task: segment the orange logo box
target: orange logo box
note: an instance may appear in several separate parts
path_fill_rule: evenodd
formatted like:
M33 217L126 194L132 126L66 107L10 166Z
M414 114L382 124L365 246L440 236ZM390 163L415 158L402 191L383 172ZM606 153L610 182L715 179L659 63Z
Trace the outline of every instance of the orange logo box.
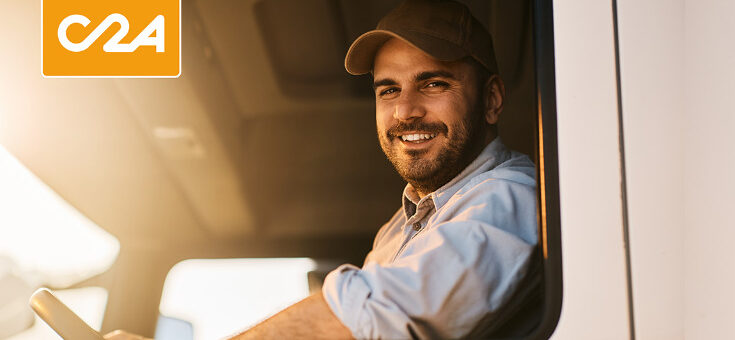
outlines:
M43 0L43 26L42 30L43 48L43 76L48 77L179 77L181 68L181 35L180 30L181 4L179 0Z

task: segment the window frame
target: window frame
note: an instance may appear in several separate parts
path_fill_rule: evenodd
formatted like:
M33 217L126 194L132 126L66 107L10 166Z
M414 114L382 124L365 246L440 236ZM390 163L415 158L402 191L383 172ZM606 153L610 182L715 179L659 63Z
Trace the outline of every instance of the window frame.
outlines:
M532 0L533 47L537 109L536 142L537 181L538 187L537 194L539 239L543 258L544 292L543 316L540 325L525 339L548 339L555 330L560 318L563 295L561 236L558 153L554 49L553 1L545 0Z

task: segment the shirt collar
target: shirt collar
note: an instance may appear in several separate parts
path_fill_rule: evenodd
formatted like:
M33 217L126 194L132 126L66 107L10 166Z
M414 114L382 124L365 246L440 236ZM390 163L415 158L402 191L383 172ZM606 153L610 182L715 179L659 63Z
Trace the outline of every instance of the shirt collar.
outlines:
M416 212L419 205L428 199L432 199L427 195L422 200L412 185L407 184L403 192L403 208L406 220L410 219Z
M502 142L500 137L496 137L493 141L486 146L476 159L454 178L435 191L420 199L416 191L411 184L407 184L403 192L403 208L407 220L415 214L417 207L427 200L431 200L436 210L439 210L442 206L448 202L450 198L474 177L481 173L492 169L509 158L510 154Z

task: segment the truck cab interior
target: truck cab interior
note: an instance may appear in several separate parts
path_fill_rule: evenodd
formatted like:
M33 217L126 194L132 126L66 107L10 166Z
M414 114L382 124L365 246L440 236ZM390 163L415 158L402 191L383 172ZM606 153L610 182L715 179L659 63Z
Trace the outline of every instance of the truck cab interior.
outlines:
M352 40L374 27L379 19L397 4L398 0L182 0L182 73L178 79L43 79L38 75L39 46L22 42L39 36L39 26L31 19L41 10L37 1L10 0L0 4L0 18L19 27L17 36L3 35L7 43L19 46L3 68L5 75L16 80L13 90L27 95L24 100L9 98L3 105L15 115L0 115L0 144L14 160L89 225L100 230L109 247L104 249L61 236L55 240L56 257L70 249L77 249L81 258L97 258L103 264L85 272L62 273L65 279L54 279L53 273L16 274L27 282L23 289L42 285L59 290L99 289L105 301L97 319L103 333L121 329L151 337L177 321L194 326L194 339L207 338L196 331L196 322L175 314L177 304L164 299L176 299L197 304L205 315L207 308L218 308L207 293L249 283L273 285L283 281L303 281L314 292L326 273L341 263L362 264L379 227L399 208L404 183L381 152L375 132L374 99L370 76L352 77L344 71L343 58ZM551 43L535 39L548 33L550 23L539 19L543 6L530 1L490 0L462 0L493 35L500 72L508 91L499 126L500 136L508 147L527 154L539 164L541 140L553 141L553 90L542 89L541 82L553 81L553 51L538 49ZM257 266L278 267L279 258L284 269L301 262L295 278L257 271ZM553 149L545 154L549 174L542 188L555 186ZM25 315L22 328L0 335L19 340L34 325ZM241 266L246 274L234 278L216 269L222 264ZM197 297L176 288L172 282L194 283L199 278ZM21 268L18 273L31 272L12 253L5 267ZM258 305L236 300L238 295L223 303L256 310ZM549 225L558 225L558 209L546 211ZM66 225L45 220L45 228L62 228ZM0 229L27 228L25 218L17 224ZM544 248L558 236L543 234ZM551 193L539 205L556 204ZM30 208L26 214L43 215L46 210ZM556 250L544 250L545 259L554 258ZM254 322L273 311L267 310L252 317ZM238 329L221 329L221 337Z

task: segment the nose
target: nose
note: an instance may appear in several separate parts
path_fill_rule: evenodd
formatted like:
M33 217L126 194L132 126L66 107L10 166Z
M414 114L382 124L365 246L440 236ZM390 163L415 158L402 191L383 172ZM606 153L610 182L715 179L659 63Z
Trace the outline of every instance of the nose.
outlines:
M405 121L422 117L427 113L421 101L420 94L410 90L403 90L395 104L394 119Z

